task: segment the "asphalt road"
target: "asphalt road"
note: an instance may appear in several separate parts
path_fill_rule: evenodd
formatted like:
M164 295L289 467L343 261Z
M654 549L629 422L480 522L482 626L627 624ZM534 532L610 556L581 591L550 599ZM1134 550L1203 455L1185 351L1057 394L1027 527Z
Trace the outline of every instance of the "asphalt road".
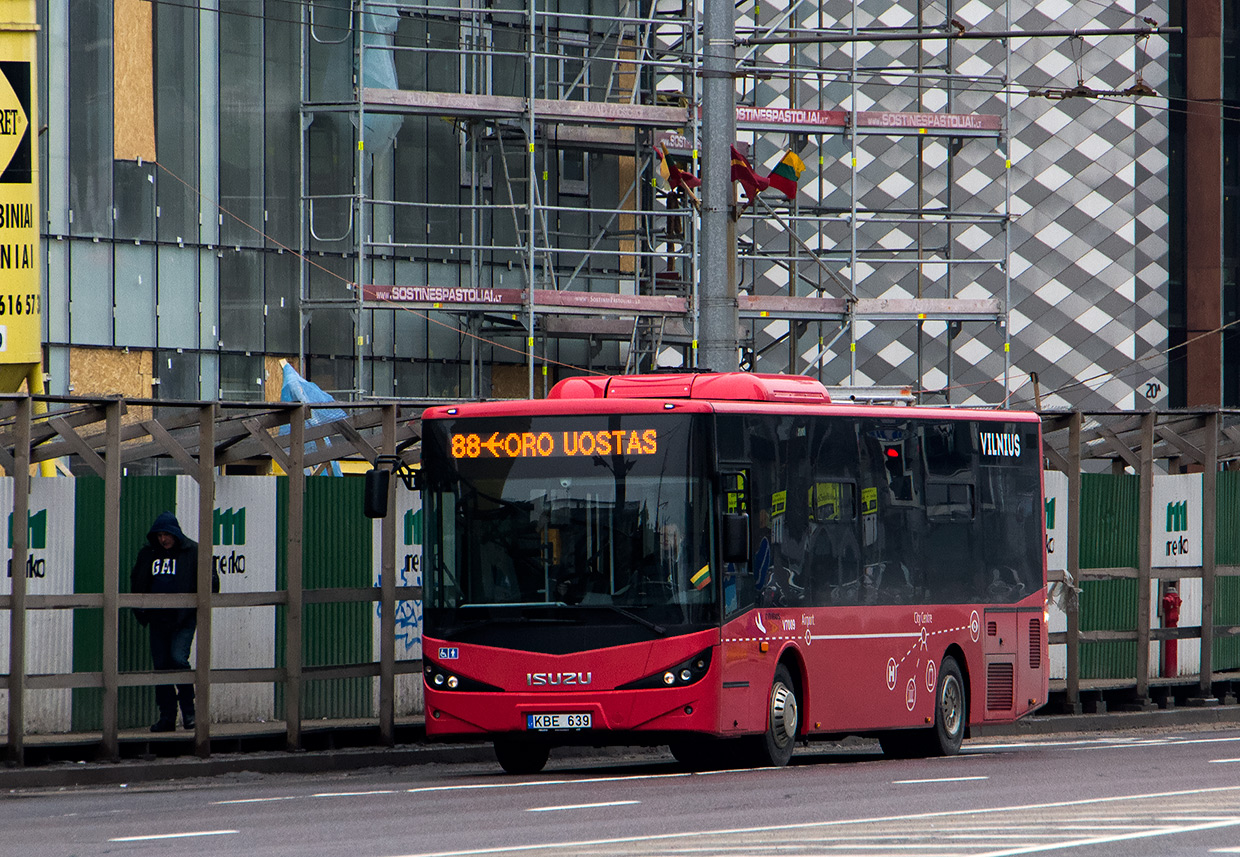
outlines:
M390 857L409 855L775 855L990 857L1047 852L1086 855L1240 854L1240 730L1145 730L1118 735L1051 736L1021 741L969 741L958 758L890 761L866 744L801 751L788 769L727 770L701 774L684 774L666 754L654 752L556 759L537 777L509 777L490 764L433 765L330 775L238 775L158 784L12 791L0 797L0 855L196 855Z

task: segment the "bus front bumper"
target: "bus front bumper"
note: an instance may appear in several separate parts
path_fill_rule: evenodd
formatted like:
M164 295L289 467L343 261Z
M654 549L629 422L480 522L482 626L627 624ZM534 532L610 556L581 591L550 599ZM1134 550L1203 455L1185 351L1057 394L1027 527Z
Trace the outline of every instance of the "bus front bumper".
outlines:
M485 692L443 692L426 688L426 730L429 737L519 732L565 743L588 742L592 734L605 744L609 733L718 732L718 712L716 699L696 685L682 688L556 694L554 701L539 693ZM578 715L589 715L587 721Z

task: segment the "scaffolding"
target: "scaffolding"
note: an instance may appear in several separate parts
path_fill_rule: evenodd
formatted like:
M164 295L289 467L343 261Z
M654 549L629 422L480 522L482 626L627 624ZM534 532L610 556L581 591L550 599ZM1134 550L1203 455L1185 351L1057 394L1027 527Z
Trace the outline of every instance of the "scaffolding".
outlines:
M543 393L552 380L583 371L630 372L697 366L698 304L704 273L698 265L699 217L694 192L660 177L664 156L691 174L700 174L702 7L688 0L462 0L456 5L355 0L349 7L305 6L302 180L304 261L300 305L303 332L312 314L335 313L352 331L355 396L393 395L380 364L387 356L367 338L379 327L398 328L385 314L425 317L470 371L460 397ZM754 371L814 374L827 385L905 385L921 400L952 402L956 337L965 323L990 326L992 348L1003 350L1006 389L1010 287L1009 40L965 42L933 38L955 28L955 2L800 0L761 5L748 0L737 5L736 115L739 147L762 176L792 150L809 166L792 200L772 191L734 203L742 366ZM307 164L326 124L352 140L353 160L334 185L309 186ZM324 288L312 251L343 248L345 288ZM425 175L406 182L401 152L419 144L434 152ZM524 370L525 389L485 384L484 366ZM353 69L348 91L324 81L323 69L339 68L345 53ZM764 40L803 31L839 36L839 41L792 44ZM863 365L871 348L896 369L882 376ZM1010 0L997 0L991 12L1010 25Z

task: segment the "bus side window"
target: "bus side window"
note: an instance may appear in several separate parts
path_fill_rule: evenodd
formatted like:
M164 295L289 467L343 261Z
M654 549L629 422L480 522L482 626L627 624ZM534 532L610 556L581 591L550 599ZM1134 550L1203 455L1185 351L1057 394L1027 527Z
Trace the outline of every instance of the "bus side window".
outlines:
M829 478L815 480L808 490L810 529L807 563L812 570L814 603L818 605L858 604L860 596L860 550L857 531L857 507L855 483Z

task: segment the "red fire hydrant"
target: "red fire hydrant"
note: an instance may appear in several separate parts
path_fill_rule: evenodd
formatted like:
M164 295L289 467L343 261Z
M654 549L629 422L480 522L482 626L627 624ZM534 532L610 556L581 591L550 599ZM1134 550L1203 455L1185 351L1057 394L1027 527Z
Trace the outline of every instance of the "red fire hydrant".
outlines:
M1166 590L1161 601L1161 613L1164 628L1177 628L1182 600L1179 596L1174 582L1169 582L1166 586ZM1163 642L1163 654L1161 674L1164 677L1175 677L1178 673L1178 639L1168 639Z

